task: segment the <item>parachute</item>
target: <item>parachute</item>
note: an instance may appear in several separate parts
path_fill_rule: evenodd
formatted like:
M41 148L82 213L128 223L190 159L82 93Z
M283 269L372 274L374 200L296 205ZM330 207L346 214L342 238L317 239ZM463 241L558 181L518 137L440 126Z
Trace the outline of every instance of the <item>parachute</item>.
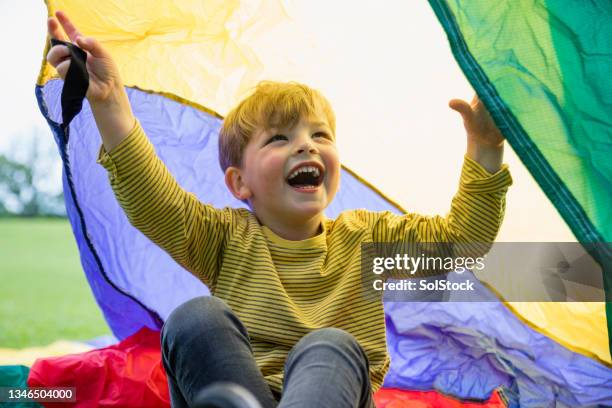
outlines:
M364 5L353 3L340 12L328 3L277 1L117 1L49 0L49 14L65 10L84 35L96 37L110 51L118 65L134 112L158 153L183 188L216 207L245 205L232 197L224 183L217 156L217 135L223 117L260 79L299 80L323 91L337 111L339 154L344 163L340 191L325 213L330 219L349 208L406 212L399 202L418 212L445 212L457 182L463 149L462 130L447 123L459 123L453 113L441 117L418 110L439 92L466 92L445 77L460 74L453 63L427 58L448 45L424 41L415 20L437 18L447 37L456 61L520 159L580 242L612 242L611 92L606 76L612 65L610 6L555 0L498 3L433 0L407 13L400 2ZM392 362L384 388L438 392L463 400L484 401L500 390L511 406L547 406L555 401L572 406L612 404L612 375L605 302L499 302L481 303L386 303L387 333ZM65 202L84 270L98 304L115 336L122 341L145 327L157 331L174 308L192 297L209 294L208 289L130 225L109 187L107 172L96 162L101 141L87 100L67 130L62 128L61 92L64 84L44 61L35 87L39 105L52 130L62 159ZM524 225L505 237L526 241L538 239L536 221L547 222L535 212L528 213L529 205L508 208L504 226ZM590 253L602 267L605 288L610 288L609 254L596 250ZM516 186L530 181L530 175L516 162L512 168ZM424 115L434 131L410 126L416 115ZM417 101L410 96L422 81L428 87Z

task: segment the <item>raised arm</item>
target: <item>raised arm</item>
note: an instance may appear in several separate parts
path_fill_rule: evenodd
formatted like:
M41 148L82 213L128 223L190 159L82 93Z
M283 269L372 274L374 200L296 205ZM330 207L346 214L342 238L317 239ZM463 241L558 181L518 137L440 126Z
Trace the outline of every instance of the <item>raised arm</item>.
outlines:
M228 229L236 223L236 210L228 209L220 210L200 202L194 195L183 190L159 158L139 123L134 117L118 69L111 56L97 40L82 35L64 13L58 11L55 16L48 19L49 34L53 38L74 43L87 52L86 68L89 74L89 82L86 96L90 104L103 144L98 161L108 170L111 185L119 202L132 224L168 253L178 262L210 286L214 286L216 278L217 256L223 247ZM48 52L47 59L57 71L61 79L65 79L70 62L70 56L67 46L57 44Z
M505 206L505 197L508 187L512 182L507 166L503 165L497 173L491 174L466 154L457 192L451 203L450 210L446 216L426 216L414 213L403 215L396 215L389 212L381 213L375 224L373 232L374 242L388 242L407 241L411 242L484 243L491 243L495 240L504 216Z
M449 107L454 110L460 113L463 119L467 135L467 150L466 155L473 160L478 163L491 174L495 173L500 170L502 164L504 147L504 136L497 127L491 117L484 105L475 94L470 104L465 101L460 99L454 99L449 102Z
M154 147L146 136L140 124L136 121L128 136L110 152L101 147L98 162L107 169L111 185L118 201L133 225L168 253L178 262L212 288L215 284L218 271L218 256L224 249L229 231L234 229L240 221L237 210L231 208L217 209L210 205L202 204L194 194L184 191L155 152Z
M493 243L498 232L505 212L505 195L508 187L512 182L507 166L502 165L504 138L480 100L475 95L471 103L458 99L451 100L449 106L461 114L467 134L467 149L461 174L458 191L452 201L449 213L445 216L423 216L416 214L397 216L390 213L383 214L378 221L374 230L374 239L381 242L406 241L418 242L483 243Z

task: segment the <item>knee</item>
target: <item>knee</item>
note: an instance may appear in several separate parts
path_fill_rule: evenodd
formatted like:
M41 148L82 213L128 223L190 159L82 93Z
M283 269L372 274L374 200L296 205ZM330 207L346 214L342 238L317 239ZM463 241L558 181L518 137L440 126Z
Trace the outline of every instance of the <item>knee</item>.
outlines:
M367 374L369 368L369 364L367 355L354 336L344 330L336 328L324 328L312 332L302 338L293 348L289 354L286 363L285 369L288 371L289 367L299 363L300 360L313 358L319 360L332 361L336 364L341 364L345 363L352 367L358 372Z
M193 336L201 337L208 333L213 329L229 324L229 316L232 315L231 309L221 300L212 296L195 297L179 306L169 315L162 328L161 335L162 346L167 344L176 338L183 338Z
M323 345L328 346L346 351L354 352L358 351L363 352L356 338L348 332L344 330L336 328L324 328L312 332L303 337L296 345L295 349L307 348L313 345Z

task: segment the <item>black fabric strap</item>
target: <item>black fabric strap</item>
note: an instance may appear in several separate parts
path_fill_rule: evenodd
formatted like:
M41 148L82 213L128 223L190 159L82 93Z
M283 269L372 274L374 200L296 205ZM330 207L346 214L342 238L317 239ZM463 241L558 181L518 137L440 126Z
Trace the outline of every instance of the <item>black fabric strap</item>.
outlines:
M70 122L82 110L83 99L85 98L89 82L89 76L86 67L87 53L72 43L54 39L51 39L51 46L62 45L67 46L70 54L71 62L65 78L61 96L62 118L62 128L66 131Z

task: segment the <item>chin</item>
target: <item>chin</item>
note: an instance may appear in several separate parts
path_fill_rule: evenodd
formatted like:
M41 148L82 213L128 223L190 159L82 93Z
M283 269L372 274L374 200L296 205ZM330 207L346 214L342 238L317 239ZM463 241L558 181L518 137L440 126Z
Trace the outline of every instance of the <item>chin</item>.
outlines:
M311 218L319 214L323 213L326 207L320 203L301 203L292 207L295 212L297 216L297 214L306 218Z

